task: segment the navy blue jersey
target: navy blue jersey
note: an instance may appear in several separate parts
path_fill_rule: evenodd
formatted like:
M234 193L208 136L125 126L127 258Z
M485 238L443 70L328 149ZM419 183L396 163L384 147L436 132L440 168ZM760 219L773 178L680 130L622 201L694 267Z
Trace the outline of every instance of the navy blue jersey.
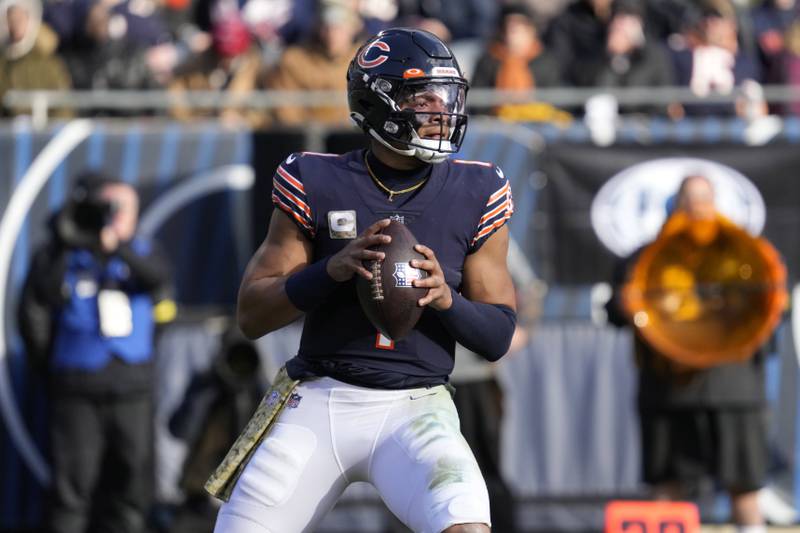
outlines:
M272 202L293 220L312 243L314 262L336 253L365 229L379 219L392 217L405 223L418 241L434 250L449 285L456 290L460 289L465 258L479 249L489 236L506 223L513 211L510 184L500 169L493 164L474 161L450 160L432 166L428 182L412 194L396 197L392 203L370 178L364 163L365 151L359 150L342 155L306 153L293 153L277 169L273 182ZM299 351L286 367L293 378L326 375L354 384L378 388L402 388L445 383L453 368L455 342L439 320L435 309L426 309L414 330L403 339L392 342L378 333L361 310L353 278L339 287L315 309L307 313Z

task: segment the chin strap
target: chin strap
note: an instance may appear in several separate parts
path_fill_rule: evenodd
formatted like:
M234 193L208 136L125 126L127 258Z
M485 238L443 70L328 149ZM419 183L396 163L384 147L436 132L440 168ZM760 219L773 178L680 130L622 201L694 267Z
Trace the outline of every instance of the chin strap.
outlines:
M414 157L419 160L426 163L438 163L442 162L448 158L449 153L443 153L431 148L417 146L413 146L408 149L400 149L392 145L378 134L373 128L369 128L370 135L386 147L397 154L410 157ZM449 141L439 141L431 139L421 139L415 135L415 141L423 145L427 144L449 148L451 146Z
M398 154L406 156L412 157L416 156L416 149L413 148L405 150L397 148L384 139L378 134L374 128L368 127L369 134L383 145L392 151Z
M415 157L423 162L438 163L446 160L451 152L452 144L448 141L442 141L430 139L421 139L414 132L414 138L415 142L421 144L422 147L414 146ZM444 152L438 150L444 148Z

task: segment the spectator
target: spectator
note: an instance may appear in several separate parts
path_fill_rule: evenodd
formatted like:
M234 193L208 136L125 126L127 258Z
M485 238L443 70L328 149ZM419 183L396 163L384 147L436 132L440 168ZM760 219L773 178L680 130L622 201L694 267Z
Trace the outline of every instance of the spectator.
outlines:
M279 58L285 45L284 32L291 20L291 15L300 2L289 0L195 0L197 4L194 10L195 20L200 30L210 37L215 26L228 20L237 17L244 23L254 43L257 43L261 51L262 61L265 67L271 67ZM191 47L193 51L200 53L205 50Z
M796 0L765 0L764 4L756 8L752 12L753 25L757 44L758 55L763 75L763 81L768 84L783 84L787 82L787 70L786 57L788 53L786 42L786 34L792 25L798 18Z
M522 4L511 4L503 7L499 18L496 35L483 54L478 60L472 80L472 86L509 90L527 91L540 87L549 87L560 86L559 67L554 57L545 50L540 40L532 13ZM544 117L542 111L551 116L553 111L551 106L533 105L505 105L498 107L496 111L499 116L533 119Z
M130 0L115 5L103 0L90 0L85 7L85 14L81 20L83 31L62 48L75 88L84 90L143 89L157 88L161 85L156 72L150 65L148 51L169 40L169 32L159 17L151 0L145 0L141 7Z
M800 85L800 20L793 23L788 29L785 36L786 42L785 64L786 84L796 87ZM788 106L792 114L796 115L800 114L800 102L794 101Z
M695 95L703 97L713 93L722 94L732 94L733 90L748 80L751 86L760 79L758 67L754 60L741 50L739 45L737 19L734 7L729 0L706 0L703 5L701 14L698 19L689 23L685 35L686 48L675 50L673 54L677 84L690 87ZM751 117L765 115L767 110L763 99L747 108L744 100L737 101L735 105L717 104L693 104L685 106L685 113L693 115L722 114L735 114Z
M313 36L316 17L312 15L316 11L319 0L293 0L292 5L291 14L288 21L281 27L280 32L283 42L287 45L298 45L308 40Z
M342 4L357 13L363 26L363 35L374 35L387 28L399 26L407 26L407 22L398 23L398 17L400 10L399 4L405 0L337 0ZM280 33L286 45L297 45L314 38L316 29L316 18L313 14L319 9L319 0L292 0L292 11L290 20L280 28Z
M454 41L465 40L483 40L489 38L495 27L500 4L495 0L464 0L456 2L441 0L398 0L399 12L399 18L404 21L410 19L435 19L441 21L448 29Z
M548 27L550 22L557 16L564 11L571 0L522 0L531 10L543 29Z
M304 44L288 47L276 68L266 78L266 87L270 89L298 91L309 90L345 90L347 86L345 75L349 64L358 47L355 41L362 27L361 18L345 3L328 0L321 0L314 38ZM286 105L275 109L275 116L279 122L289 125L305 125L310 122L333 124L345 123L349 115L344 99L340 105L308 107Z
M266 123L268 115L260 110L249 109L244 105L246 96L257 87L259 79L263 72L263 65L260 53L238 11L229 11L225 17L221 17L215 23L212 33L213 45L207 50L190 58L187 62L177 68L169 89L175 96L175 105L170 111L175 118L185 120L213 115L215 111L195 106L189 106L181 97L187 91L219 91L228 93L233 99L229 106L221 110L220 114L223 121L230 124L245 123L252 127L260 127Z
M156 299L163 295L168 279L167 269L149 241L135 236L138 212L138 195L130 185L113 179L84 176L73 191L71 201L54 217L50 240L35 253L26 281L19 309L19 322L27 353L34 365L49 376L51 448L53 478L46 522L50 533L82 533L86 531L116 531L130 533L143 531L150 498L152 433L151 366L153 355L154 313Z
M55 53L58 41L56 35L45 25L41 23L41 5L38 0L12 0L0 3L0 77L0 115L7 114L15 115L30 112L26 109L2 109L2 99L6 92L13 89L24 90L42 89L47 90L62 90L69 89L71 85L70 77L63 62ZM67 110L60 110L59 114L68 115Z
M594 83L599 87L649 87L672 86L674 82L673 66L666 51L659 43L651 41L646 35L644 25L644 9L639 3L628 0L616 2L608 30L605 62L600 65ZM667 109L657 106L623 106L621 112L626 113L638 112L645 113L665 113Z
M635 353L640 370L638 403L640 412L644 481L651 485L655 499L685 499L694 496L692 491L705 477L710 477L731 495L733 519L743 532L762 533L766 531L757 500L758 490L765 484L768 464L766 433L766 402L763 352L759 349L749 360L698 369L663 356L637 333L635 340ZM708 272L709 262L701 262L704 248L719 247L714 236L720 222L714 203L714 189L706 177L695 175L684 179L677 194L676 213L665 224L685 223L695 243L691 252L683 253L688 258L675 272L701 264ZM618 326L627 325L629 320L623 311L618 291L607 306L609 321ZM702 307L701 299L682 296L678 299L685 303L675 313L683 311L682 320L690 320L687 309L697 310ZM614 285L619 288L638 253L618 266ZM706 287L690 291L690 295L713 292Z
M62 48L69 44L83 32L83 20L85 19L87 4L84 0L45 0L43 3L43 22L53 29L58 38L58 44Z
M449 45L451 45L452 35L447 27L442 21L433 18L411 17L405 19L402 26L426 31L433 34ZM459 57L459 64L463 67L463 66Z
M162 19L170 34L173 40L189 43L198 32L204 33L199 25L195 11L199 8L199 0L160 0Z
M265 66L272 67L279 59L284 47L283 39L280 32L284 25L288 22L291 11L292 3L288 0L247 0L242 7L242 17L250 31L260 45Z
M385 29L392 27L398 26L397 20L399 12L398 0L382 0L360 1L356 0L355 3L358 12L364 23L364 32L368 35L376 34Z
M690 19L696 8L697 0L646 0L645 26L649 37L663 44L673 39L681 39L681 33L685 30L686 21Z
M579 87L588 87L594 84L597 65L603 62L607 39L607 30L612 14L612 0L575 0L567 9L553 20L545 38L545 43L550 51L554 54L558 63L561 67L561 76L567 84Z

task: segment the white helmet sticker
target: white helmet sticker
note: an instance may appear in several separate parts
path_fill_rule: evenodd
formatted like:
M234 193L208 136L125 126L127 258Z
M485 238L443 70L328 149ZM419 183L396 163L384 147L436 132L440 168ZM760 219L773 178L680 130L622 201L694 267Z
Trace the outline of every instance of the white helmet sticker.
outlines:
M431 71L431 75L435 77L441 76L442 77L460 77L460 73L456 68L452 67L433 67Z

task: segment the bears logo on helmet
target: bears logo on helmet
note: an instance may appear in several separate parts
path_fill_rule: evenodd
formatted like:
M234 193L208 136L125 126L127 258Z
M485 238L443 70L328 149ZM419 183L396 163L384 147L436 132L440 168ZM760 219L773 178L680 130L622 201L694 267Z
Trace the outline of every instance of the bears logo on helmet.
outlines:
M380 65L388 60L389 56L382 54L371 60L367 60L366 57L372 48L376 48L388 52L392 49L387 44L380 40L376 40L371 42L368 46L364 47L361 52L357 56L357 60L358 64L361 68L370 69Z

